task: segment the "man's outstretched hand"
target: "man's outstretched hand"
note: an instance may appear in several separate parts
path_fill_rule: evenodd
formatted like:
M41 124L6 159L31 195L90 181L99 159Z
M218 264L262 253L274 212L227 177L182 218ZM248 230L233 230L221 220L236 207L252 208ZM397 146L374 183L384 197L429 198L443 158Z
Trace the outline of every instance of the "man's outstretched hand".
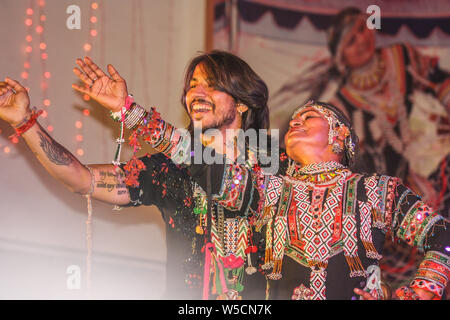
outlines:
M84 94L86 94L109 110L116 112L120 110L125 105L125 101L128 94L126 83L113 66L109 64L107 69L109 76L102 71L89 57L85 57L84 60L78 59L76 61L77 65L82 69L76 67L72 70L85 85L84 87L76 84L72 84L72 88Z
M14 127L16 127L32 112L29 108L29 98L27 90L18 82L9 78L5 78L5 82L0 82L0 119L4 120Z

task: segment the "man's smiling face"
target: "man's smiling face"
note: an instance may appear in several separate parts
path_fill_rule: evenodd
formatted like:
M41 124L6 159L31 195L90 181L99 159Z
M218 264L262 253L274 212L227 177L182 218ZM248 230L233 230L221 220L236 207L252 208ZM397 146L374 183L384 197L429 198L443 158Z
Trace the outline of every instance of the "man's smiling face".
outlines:
M237 113L236 107L236 103L230 95L222 91L218 90L211 84L211 80L201 64L198 64L195 68L191 79L189 83L189 89L186 94L186 104L190 117L195 125L201 124L203 130L212 128L221 129L228 128L235 122Z

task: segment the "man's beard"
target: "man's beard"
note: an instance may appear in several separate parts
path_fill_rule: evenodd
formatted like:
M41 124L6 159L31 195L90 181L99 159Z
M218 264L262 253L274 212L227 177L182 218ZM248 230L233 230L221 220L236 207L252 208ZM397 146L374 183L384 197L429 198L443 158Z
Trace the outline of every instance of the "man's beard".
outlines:
M219 118L218 117L215 113L216 108L213 108L213 113L214 117L212 123L204 125L202 122L202 133L209 129L220 129L231 124L235 120L236 116L236 110L235 108L231 108L224 114ZM200 122L201 124L201 121L197 121L195 122ZM192 119L191 117L191 121L193 121Z
M203 131L209 129L220 129L231 124L235 120L236 114L235 109L231 109L226 113L219 119L218 120L215 116L213 123L208 125L208 123L203 129Z

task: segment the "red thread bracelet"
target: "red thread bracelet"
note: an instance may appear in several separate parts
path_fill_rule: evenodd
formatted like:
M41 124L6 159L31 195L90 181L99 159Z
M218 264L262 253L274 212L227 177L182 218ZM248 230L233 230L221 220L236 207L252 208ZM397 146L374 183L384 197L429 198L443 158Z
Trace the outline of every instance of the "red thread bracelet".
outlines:
M125 108L125 111L128 111L133 103L134 103L134 99L132 95L128 95L126 98L125 103L124 109L122 108L121 111L121 121L124 122L125 120L125 115L124 111Z
M14 137L18 138L24 133L30 129L36 122L36 120L43 112L43 110L38 110L36 113L36 109L33 109L30 117L26 123L21 126L17 128L15 128L16 133L10 136L9 139L13 139Z

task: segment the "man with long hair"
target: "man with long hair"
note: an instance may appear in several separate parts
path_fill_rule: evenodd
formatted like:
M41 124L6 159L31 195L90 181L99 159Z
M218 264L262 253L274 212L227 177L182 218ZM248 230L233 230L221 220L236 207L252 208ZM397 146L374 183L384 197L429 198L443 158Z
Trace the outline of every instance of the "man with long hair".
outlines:
M254 298L263 298L264 280L251 280L252 285L247 285L246 278L256 278L258 273L250 277L243 277L244 259L248 258L247 273L252 274L255 268L251 264L251 254L256 258L256 253L252 246L252 234L248 219L252 211L252 206L242 207L244 199L248 202L251 191L231 200L221 185L213 185L204 190L193 181L187 169L171 160L175 156L182 158L182 151L190 148L183 144L183 150L173 149L182 140L189 141L187 134L181 133L158 117L156 110L147 110L137 104L128 93L126 82L111 64L107 68L109 75L102 71L90 58L77 59L78 68L74 68L74 72L86 86L73 85L74 89L88 95L110 111L113 118L120 121L133 132L134 138L141 137L160 153L139 158L134 157L126 164L108 164L84 165L72 154L52 138L37 122L38 112L30 109L28 93L18 82L8 78L0 86L0 118L9 123L25 141L47 171L70 190L118 206L156 205L161 212L166 225L167 252L166 287L165 299L199 299L203 289L203 298L209 298L211 293L221 299ZM220 51L213 51L196 56L188 66L181 101L191 120L189 128L217 129L224 134L227 130L246 129L267 129L269 125L267 101L268 97L268 87L246 62L232 54ZM234 137L223 134L224 156L230 148L234 151ZM204 246L211 240L212 234L222 247L210 250ZM220 273L220 281L214 282L217 277L210 277L211 263ZM220 176L226 173L210 170L209 175ZM234 161L238 153L233 153L230 160ZM135 148L139 148L135 138ZM201 270L205 260L207 265ZM158 127L151 126L156 122ZM258 199L253 200L255 206Z

